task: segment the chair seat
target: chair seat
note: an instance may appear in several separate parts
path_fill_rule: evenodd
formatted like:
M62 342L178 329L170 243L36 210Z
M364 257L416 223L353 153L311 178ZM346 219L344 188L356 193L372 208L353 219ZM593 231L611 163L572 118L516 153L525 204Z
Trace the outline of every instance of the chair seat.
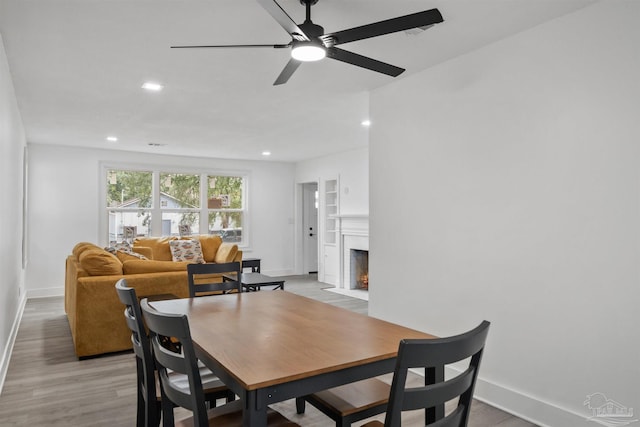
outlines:
M368 379L321 391L309 396L307 400L314 406L322 405L325 409L329 410L340 417L347 417L352 414L362 412L368 409L387 404L389 399L390 385L379 379L375 378ZM384 408L382 408L379 413L384 412Z
M207 411L210 427L236 427L242 425L242 400L237 400ZM271 427L299 427L299 424L289 420L278 412L268 408L267 411L267 425ZM189 417L175 422L175 427L193 427L193 418Z
M227 390L226 386L212 371L205 367L199 367L204 393L208 394L212 392ZM186 375L174 372L171 372L169 376L171 382L185 392L189 391L188 377Z

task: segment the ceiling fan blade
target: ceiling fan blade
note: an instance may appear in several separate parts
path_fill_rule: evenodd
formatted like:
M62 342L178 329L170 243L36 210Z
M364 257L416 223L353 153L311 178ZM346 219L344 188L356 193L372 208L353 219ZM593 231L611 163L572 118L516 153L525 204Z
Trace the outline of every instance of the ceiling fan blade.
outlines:
M257 0L258 3L293 37L294 34L302 36L303 40L309 41L309 39L305 34L292 19L282 8L275 0Z
M301 62L292 58L291 58L276 80L273 85L280 85L286 83L292 75L297 69L300 66Z
M425 11L416 13L386 20L358 27L327 34L320 38L329 41L330 45L338 45L364 39L420 27L424 27L443 22L443 18L437 8Z
M290 47L290 44L247 44L245 45L197 45L175 46L171 46L171 48L260 48L264 47L273 48L286 48Z
M327 48L327 57L340 61L364 68L391 76L396 77L406 70L383 62L335 47Z

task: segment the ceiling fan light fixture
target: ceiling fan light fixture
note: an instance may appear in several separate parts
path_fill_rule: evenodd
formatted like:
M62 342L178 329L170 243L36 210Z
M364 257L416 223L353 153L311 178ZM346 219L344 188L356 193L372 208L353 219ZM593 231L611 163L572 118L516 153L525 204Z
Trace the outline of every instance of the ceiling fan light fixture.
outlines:
M317 61L322 59L326 57L326 49L321 43L311 42L300 42L296 43L292 49L291 54L292 58L304 62L308 62Z

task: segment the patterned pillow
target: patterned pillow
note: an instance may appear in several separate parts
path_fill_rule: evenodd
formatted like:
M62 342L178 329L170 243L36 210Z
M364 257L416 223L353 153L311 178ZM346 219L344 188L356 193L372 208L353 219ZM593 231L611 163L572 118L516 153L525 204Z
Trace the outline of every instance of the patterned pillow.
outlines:
M126 241L120 242L115 242L113 241L109 243L111 246L104 248L107 251L115 255L117 251L123 251L121 252L131 253L132 251L131 245L127 242Z
M205 263L200 242L197 240L171 240L169 243L173 261L186 261L194 263Z
M146 260L148 259L144 256L138 253L134 252L129 252L122 250L117 250L115 254L116 256L120 261L124 263L125 261L132 260Z

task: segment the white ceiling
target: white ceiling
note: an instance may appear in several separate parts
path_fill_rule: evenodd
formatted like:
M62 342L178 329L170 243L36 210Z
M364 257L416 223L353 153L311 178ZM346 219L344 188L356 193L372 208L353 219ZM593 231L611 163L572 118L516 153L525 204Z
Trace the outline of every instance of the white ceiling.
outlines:
M289 49L169 49L172 44L218 44L289 43L289 36L255 0L0 0L0 32L4 42L18 102L29 143L94 147L169 154L242 159L263 159L262 150L272 151L271 160L297 161L368 145L368 130L359 123L368 116L369 91L595 2L592 0L321 0L312 9L312 20L331 32L437 7L446 21L418 35L393 34L340 46L348 50L408 69L396 79L330 59L302 65L285 86L271 85L289 59ZM304 7L296 0L278 0L280 4L298 24L304 20ZM139 88L147 80L160 82L166 87L161 93L148 93ZM118 135L117 143L105 142L108 135ZM167 144L161 147L150 147L148 143Z

